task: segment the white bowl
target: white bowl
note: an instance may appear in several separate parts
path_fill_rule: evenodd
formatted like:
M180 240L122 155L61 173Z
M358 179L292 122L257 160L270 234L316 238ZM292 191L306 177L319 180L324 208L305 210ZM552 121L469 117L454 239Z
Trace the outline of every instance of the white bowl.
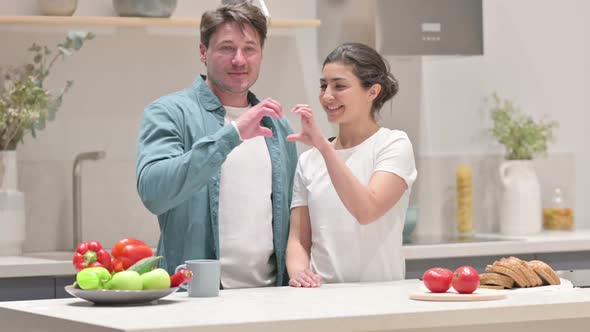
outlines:
M77 7L77 0L38 0L38 4L42 14L44 15L57 16L72 16L75 11Z

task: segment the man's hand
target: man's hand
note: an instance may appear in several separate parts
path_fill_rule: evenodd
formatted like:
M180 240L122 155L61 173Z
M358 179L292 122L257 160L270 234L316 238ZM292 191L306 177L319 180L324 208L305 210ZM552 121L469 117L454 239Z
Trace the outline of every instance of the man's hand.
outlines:
M289 286L293 287L297 287L312 288L320 287L321 283L321 279L320 276L314 273L307 269L306 270L299 272L293 277L289 281Z
M298 104L290 111L300 116L301 124L301 132L287 136L287 141L298 141L316 148L321 151L326 148L331 146L331 143L326 139L316 123L311 109L308 105Z
M244 140L259 136L271 137L273 134L271 129L261 126L260 121L265 116L269 116L273 118L278 119L283 116L282 107L278 102L270 98L266 98L266 99L249 109L241 115L240 115L236 121L236 125L239 131L240 137Z

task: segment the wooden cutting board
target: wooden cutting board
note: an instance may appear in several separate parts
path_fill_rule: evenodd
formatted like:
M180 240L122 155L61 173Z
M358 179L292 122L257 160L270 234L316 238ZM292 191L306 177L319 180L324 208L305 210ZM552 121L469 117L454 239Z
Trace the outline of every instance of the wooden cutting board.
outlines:
M444 293L433 293L427 290L423 290L421 289L409 294L410 299L425 301L483 301L505 299L507 292L504 290L478 288L474 293L468 294L462 294L458 293L452 289Z

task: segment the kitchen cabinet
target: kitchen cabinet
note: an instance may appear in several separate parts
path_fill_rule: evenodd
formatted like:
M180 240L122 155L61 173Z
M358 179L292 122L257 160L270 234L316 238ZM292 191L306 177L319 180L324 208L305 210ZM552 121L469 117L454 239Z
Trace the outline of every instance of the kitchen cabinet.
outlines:
M51 299L55 298L55 285L54 278L50 277L28 277L26 278L6 278L0 279L0 301L32 300L39 299Z
M64 287L73 284L75 280L75 275L71 275L73 276L61 276L55 277L55 297L56 299L63 298L71 298L72 296L68 293L65 291Z
M63 253L58 252L61 258L57 259L52 259L22 256L0 256L0 301L45 299L50 299L68 297L70 296L64 292L63 287L68 284L72 284L75 279L75 270L71 262L72 253L67 252L63 258ZM44 253L44 255L51 257L51 253Z
M71 297L64 289L65 286L73 283L75 279L75 276L40 276L36 277L6 278L0 278L0 301L13 301L28 300L49 299L64 298Z
M553 253L540 253L535 255L536 259L541 260L547 263L551 266L556 270L590 270L590 251L575 251L577 252Z

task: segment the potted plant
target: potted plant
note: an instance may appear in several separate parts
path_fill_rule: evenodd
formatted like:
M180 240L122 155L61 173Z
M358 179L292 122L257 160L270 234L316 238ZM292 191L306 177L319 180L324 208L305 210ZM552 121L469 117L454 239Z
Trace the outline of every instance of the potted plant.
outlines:
M0 150L16 150L18 143L22 142L24 135L29 132L36 138L36 131L45 128L46 122L54 119L56 113L61 105L63 96L72 85L73 81L68 81L63 89L56 94L46 89L43 85L56 61L71 55L80 49L86 41L94 38L94 34L85 32L69 32L65 40L57 46L57 52L49 61L48 57L54 53L48 47L34 44L28 50L33 53L33 62L18 67L0 68L1 73L0 78Z
M539 182L532 159L538 156L543 156L547 154L548 143L554 139L553 131L558 126L557 122L541 120L535 121L531 116L526 114L509 100L501 99L497 94L493 94L490 115L494 125L490 130L493 137L506 148L505 161L501 163L499 170L502 187L502 192L500 218L500 232L507 235L525 235L539 233L542 228L542 218L541 195Z
M24 240L24 195L18 191L17 182L16 150L18 145L29 132L36 138L36 132L45 128L47 121L53 120L62 103L62 98L72 85L73 81L67 81L64 87L56 93L51 91L44 87L44 83L56 62L69 56L81 49L85 41L95 38L92 33L82 32L69 32L64 41L58 44L54 52L47 47L34 44L28 49L32 54L32 62L15 67L0 67L0 233L11 235L0 239L0 254L19 254Z

